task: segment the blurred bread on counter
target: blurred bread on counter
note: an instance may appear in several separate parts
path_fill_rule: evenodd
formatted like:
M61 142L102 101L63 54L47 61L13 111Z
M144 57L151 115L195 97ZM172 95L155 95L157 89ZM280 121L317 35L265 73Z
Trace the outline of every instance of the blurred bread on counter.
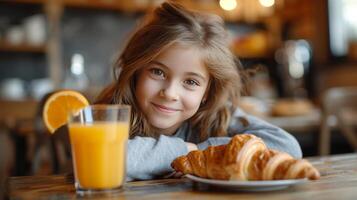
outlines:
M248 96L243 96L245 97L242 97L239 103L239 107L245 112L252 115L260 117L265 117L269 115L269 109L266 103L263 101L257 98Z
M264 118L273 116L274 117L284 117L301 116L310 114L316 109L312 102L308 99L302 99L304 98L297 99L289 98L285 98L273 100L263 100L259 98L248 96L243 96L240 101L239 106L243 111L247 113L255 116Z
M307 99L279 99L272 105L271 110L271 115L276 116L295 116L304 115L308 114L313 111L314 107L311 101Z

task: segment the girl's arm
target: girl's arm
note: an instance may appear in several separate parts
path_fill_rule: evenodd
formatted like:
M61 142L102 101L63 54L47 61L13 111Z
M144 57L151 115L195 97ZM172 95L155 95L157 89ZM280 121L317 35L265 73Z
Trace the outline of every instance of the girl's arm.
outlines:
M302 152L299 144L295 138L287 132L282 129L277 127L262 120L258 118L248 115L241 111L238 111L232 120L231 124L228 131L229 136L234 136L235 134L246 133L253 134L263 139L266 144L269 148L285 152L291 155L296 158L302 158ZM213 137L202 143L198 144L198 149L204 149L208 146L213 145L227 144L231 139L228 137Z
M136 137L128 141L127 152L127 161L126 165L127 177L127 181L138 180L153 179L156 177L162 176L169 173L173 171L170 165L173 160L177 157L188 153L188 148L186 144L182 139L175 137L170 137L162 135L157 139L146 137Z

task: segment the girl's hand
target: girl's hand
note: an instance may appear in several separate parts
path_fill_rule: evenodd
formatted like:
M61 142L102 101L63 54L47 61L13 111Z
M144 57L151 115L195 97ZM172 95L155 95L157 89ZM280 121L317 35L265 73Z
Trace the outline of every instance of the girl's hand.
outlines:
M198 150L197 145L193 143L186 142L187 148L189 152L196 150Z

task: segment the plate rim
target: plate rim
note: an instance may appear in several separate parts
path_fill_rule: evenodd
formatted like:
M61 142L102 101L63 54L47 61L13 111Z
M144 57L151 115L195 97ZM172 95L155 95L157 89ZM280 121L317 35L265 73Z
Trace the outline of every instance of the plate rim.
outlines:
M226 186L237 187L250 187L254 188L263 187L273 187L290 186L299 184L307 182L308 180L307 178L301 179L293 179L279 180L259 181L235 181L227 180L229 181L224 180L208 179L195 176L190 174L186 174L185 177L193 181L207 184L216 185Z

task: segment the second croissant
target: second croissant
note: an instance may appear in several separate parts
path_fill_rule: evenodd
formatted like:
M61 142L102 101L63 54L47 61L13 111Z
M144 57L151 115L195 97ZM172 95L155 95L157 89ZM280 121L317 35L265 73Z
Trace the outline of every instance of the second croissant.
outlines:
M171 165L175 170L184 174L190 174L205 178L225 180L271 180L294 179L306 178L314 180L320 177L318 170L314 167L306 159L295 159L291 156L289 154L270 149L268 149L262 139L250 134L238 134L232 138L230 142L226 145L215 146L211 146L202 151L200 150L193 151L184 156L180 156L173 161Z

